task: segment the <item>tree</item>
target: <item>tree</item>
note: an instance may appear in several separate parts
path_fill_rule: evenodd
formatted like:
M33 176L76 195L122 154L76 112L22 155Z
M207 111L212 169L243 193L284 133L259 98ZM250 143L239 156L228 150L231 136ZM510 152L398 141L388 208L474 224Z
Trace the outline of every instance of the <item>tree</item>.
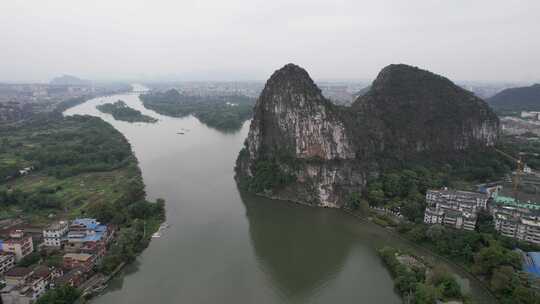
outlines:
M497 293L503 294L510 295L515 288L519 283L514 271L513 267L509 266L500 266L493 271L490 282L490 287Z
M385 194L383 190L382 189L382 184L378 182L374 182L376 183L370 183L367 188L367 197L370 204L371 205L379 206L383 204L385 198Z
M489 212L485 210L481 210L481 211L477 213L477 220L476 231L477 231L481 233L494 234L495 230L493 222L493 218L491 214Z
M418 178L417 173L411 170L404 170L401 172L400 179L400 194L403 198L404 197L408 196L410 193L414 193L418 192Z
M512 301L512 303L519 304L539 304L540 302L540 295L532 289L523 286L519 286L514 289L514 290L511 297Z
M480 273L491 275L493 273L494 269L500 266L510 266L518 270L521 266L521 260L519 254L516 253L504 248L497 243L493 242L490 246L482 248L475 257L475 261L476 271Z
M425 203L423 199L423 197L421 200L417 200L413 199L412 200L408 199L404 201L401 207L401 214L410 221L412 222L416 222L418 223L423 221L425 208Z
M447 298L461 298L461 289L459 285L455 279L451 276L447 276L437 285L439 289L440 289L443 296Z
M41 297L36 301L36 304L71 304L75 302L80 296L80 292L75 288L68 285L64 285L48 291Z
M418 283L416 286L416 290L414 295L414 299L416 304L434 304L438 299L439 298L438 291L435 287L431 285L427 285L422 283Z
M413 241L417 242L421 241L425 239L425 228L422 226L417 226L412 229L406 234L408 238L409 238Z
M446 231L446 229L441 225L437 224L429 227L426 232L426 236L432 241L436 241L440 239L444 234Z
M401 188L400 177L398 174L394 173L388 173L390 174L385 174L383 177L383 188L385 196L390 197L396 197L400 195L401 193Z
M401 294L405 294L416 288L417 280L415 275L412 271L406 270L408 271L405 271L400 275L396 278L395 283L396 288L400 291Z
M357 192L353 192L349 194L346 200L345 206L350 209L355 210L360 206L360 202L361 198L359 194Z

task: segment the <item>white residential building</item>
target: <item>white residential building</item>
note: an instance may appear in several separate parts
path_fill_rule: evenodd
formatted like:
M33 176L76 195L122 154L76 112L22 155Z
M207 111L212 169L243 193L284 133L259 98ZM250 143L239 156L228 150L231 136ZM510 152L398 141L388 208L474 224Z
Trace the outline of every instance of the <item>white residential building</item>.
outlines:
M57 248L61 247L63 242L67 240L67 234L69 229L69 225L67 221L60 221L52 224L43 230L44 244L48 247L53 247Z
M15 266L15 258L14 254L1 252L0 255L0 276L3 276L5 272L6 272Z
M463 191L451 190L445 189L439 190L427 190L426 195L427 208L425 209L424 222L428 224L441 224L452 227L457 229L474 230L476 226L477 214L478 211L486 208L489 195L480 193Z

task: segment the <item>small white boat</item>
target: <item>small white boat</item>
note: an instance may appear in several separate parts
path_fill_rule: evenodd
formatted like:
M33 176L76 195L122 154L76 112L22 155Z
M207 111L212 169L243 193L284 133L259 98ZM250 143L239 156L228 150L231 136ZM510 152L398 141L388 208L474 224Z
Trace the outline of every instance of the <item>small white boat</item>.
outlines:
M152 234L152 238L157 238L161 237L161 235L159 231L157 232L156 232Z

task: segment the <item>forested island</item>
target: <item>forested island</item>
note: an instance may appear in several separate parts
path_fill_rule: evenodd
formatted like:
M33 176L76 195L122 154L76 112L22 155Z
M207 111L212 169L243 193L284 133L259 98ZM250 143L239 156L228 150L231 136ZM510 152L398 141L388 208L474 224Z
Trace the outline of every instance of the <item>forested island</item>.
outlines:
M255 99L242 95L220 96L198 96L182 94L174 89L163 92L158 91L139 95L146 108L153 110L161 114L176 117L183 117L189 115L193 115L203 123L213 128L224 131L234 131L240 129L244 121L248 120L252 116Z
M160 199L155 202L146 202L144 186L137 161L131 150L131 146L121 133L99 118L84 116L63 117L59 112L50 114L37 115L30 120L14 124L0 125L0 219L8 221L15 219L20 220L29 225L42 227L59 220L71 220L75 218L93 218L115 230L114 240L107 245L106 253L102 261L93 268L89 275L102 274L106 276L124 264L132 262L135 258L149 243L151 234L157 231L165 216L164 201ZM62 251L35 251L20 262L19 266L30 267L45 266L62 267ZM67 285L49 291L40 299L38 303L72 303L73 299L80 295L76 289Z
M131 122L137 122L154 123L158 121L158 120L150 116L142 114L141 112L128 106L124 101L120 100L114 103L106 103L95 107L99 110L104 113L111 114L114 119L122 121Z

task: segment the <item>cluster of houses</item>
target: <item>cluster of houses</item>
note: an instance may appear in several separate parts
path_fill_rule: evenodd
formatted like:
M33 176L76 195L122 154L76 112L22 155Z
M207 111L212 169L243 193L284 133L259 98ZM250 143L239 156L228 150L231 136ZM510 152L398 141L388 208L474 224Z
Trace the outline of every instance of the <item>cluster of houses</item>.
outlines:
M58 221L42 230L42 243L37 247L48 252L60 254L62 259L62 265L53 266L42 264L32 267L21 267L16 265L34 251L34 242L32 236L21 230L10 231L9 238L0 242L0 274L3 278L3 287L0 291L1 300L3 304L31 304L49 289L56 286L69 285L78 288L93 272L94 266L100 263L106 252L106 248L113 236L113 230L108 226L90 218L84 218L71 221Z
M495 229L505 236L516 239L533 243L540 244L540 204L530 203L532 202L523 203L509 197L498 195L500 187L495 186L490 188L486 188L481 192L474 192L454 190L450 190L446 188L439 190L428 190L426 193L426 201L427 205L424 216L424 222L428 224L440 224L458 229L472 230L476 229L478 213L482 210L486 210L493 216Z

